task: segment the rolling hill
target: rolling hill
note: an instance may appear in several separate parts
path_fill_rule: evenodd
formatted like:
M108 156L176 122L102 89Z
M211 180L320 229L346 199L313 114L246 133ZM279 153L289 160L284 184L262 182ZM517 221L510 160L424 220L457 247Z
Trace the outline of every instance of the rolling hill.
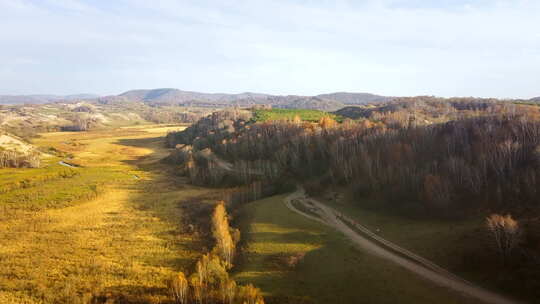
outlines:
M119 95L120 97L124 97L130 100L147 102L152 103L180 103L200 101L206 102L227 103L239 100L262 99L270 95L254 93L226 94L220 93L205 93L189 91L183 91L178 89L168 88L160 88L162 89L142 90L133 90L125 92Z
M0 104L8 105L27 104L42 104L60 101L68 101L81 100L94 99L99 97L98 95L90 94L77 94L73 95L18 95L0 95Z
M306 109L314 109L328 111L335 111L347 105L359 105L389 101L392 97L381 96L368 93L359 93L339 92L312 96L290 95L273 95L261 93L246 92L237 94L217 93L209 93L181 90L173 88L160 88L158 89L140 89L127 91L121 94L102 97L90 94L83 94L62 96L56 95L0 95L0 104L8 105L27 104L42 104L56 102L69 102L78 100L95 101L105 104L124 102L142 102L151 106L163 106L173 105L207 107L216 107L239 106L243 107L257 105L270 105L277 108Z
M348 105L359 104L363 104L383 102L390 101L392 97L383 96L367 93L357 93L341 92L332 93L318 95L315 97L331 100L337 101Z
M152 105L174 104L181 105L217 105L228 106L232 105L247 106L261 104L271 105L275 107L284 108L299 108L329 110L336 110L347 104L364 104L388 101L391 97L382 96L366 93L350 93L342 92L310 96L288 95L271 95L267 94L246 92L237 94L213 93L205 93L189 91L185 91L171 88L161 88L163 89L141 90L133 90L125 92L117 96L110 96L109 100L119 99L145 102Z

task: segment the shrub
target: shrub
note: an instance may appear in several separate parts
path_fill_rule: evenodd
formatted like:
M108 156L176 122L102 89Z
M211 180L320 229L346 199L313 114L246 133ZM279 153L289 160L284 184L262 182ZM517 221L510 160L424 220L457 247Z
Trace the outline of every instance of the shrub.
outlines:
M169 283L169 289L171 292L174 298L176 303L182 304L186 304L188 300L189 292L189 285L187 280L183 272L180 272L174 276Z
M514 249L517 245L519 241L521 235L521 231L519 225L517 221L513 219L511 215L504 216L496 214L491 214L486 220L486 224L488 229L492 234L496 249L500 255L504 262L510 257Z

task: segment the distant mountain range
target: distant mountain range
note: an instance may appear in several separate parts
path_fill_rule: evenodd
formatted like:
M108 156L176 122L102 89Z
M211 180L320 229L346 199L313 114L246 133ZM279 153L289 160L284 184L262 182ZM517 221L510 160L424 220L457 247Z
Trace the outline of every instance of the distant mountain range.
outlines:
M189 91L183 91L178 89L166 88L161 89L143 90L134 90L128 91L117 96L128 98L128 100L148 102L149 103L168 103L166 104L182 103L198 101L202 101L222 103L229 103L238 100L253 99L251 100L259 99L263 99L272 95L253 93L228 94L218 93L205 93Z
M100 96L92 94L60 95L0 95L0 104L10 104L14 105L23 104L41 104L55 102L65 102L82 101L106 103L125 102L142 102L152 106L169 105L210 107L238 106L243 107L257 105L269 105L280 108L295 108L316 109L328 111L334 111L349 105L359 105L386 102L396 98L366 93L337 92L312 96L290 95L276 95L248 92L236 94L216 93L206 93L182 90L171 88L161 88L159 89L151 89L131 90L118 95ZM529 100L533 102L540 102L540 96Z
M0 95L0 104L41 104L53 102L68 102L82 100L104 103L127 102L143 102L151 106L162 105L203 106L213 107L230 106L270 105L281 108L296 108L317 109L331 111L339 109L346 105L356 105L388 101L391 97L382 96L366 93L353 93L341 92L311 96L289 95L274 95L248 92L236 94L212 93L206 93L187 91L171 88L162 88L147 90L131 90L118 95L100 97L96 95L84 94L63 96L53 95Z
M219 106L229 106L233 105L242 106L260 105L264 104L284 108L297 108L316 109L332 111L341 108L345 105L355 105L378 102L389 101L391 97L382 96L365 93L349 93L343 92L311 96L289 95L274 95L248 92L236 94L210 93L203 93L167 88L169 89L139 90L134 90L123 93L117 96L112 96L101 98L101 100L110 101L121 100L130 101L138 101L153 105L176 105Z
M60 101L86 100L91 99L95 99L99 97L99 95L89 94L78 94L74 95L19 95L0 95L0 104L8 105L31 104L42 104Z

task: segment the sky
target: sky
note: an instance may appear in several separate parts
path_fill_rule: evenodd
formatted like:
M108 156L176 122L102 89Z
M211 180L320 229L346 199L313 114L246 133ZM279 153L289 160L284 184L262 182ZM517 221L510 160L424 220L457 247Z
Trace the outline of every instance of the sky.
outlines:
M244 92L310 95L339 91L366 92L392 96L426 95L525 98L540 96L540 0L367 0L347 1L269 0L221 1L126 0L0 0L0 94L62 94L93 93L103 95L118 94L131 89L170 87L193 91L235 93Z

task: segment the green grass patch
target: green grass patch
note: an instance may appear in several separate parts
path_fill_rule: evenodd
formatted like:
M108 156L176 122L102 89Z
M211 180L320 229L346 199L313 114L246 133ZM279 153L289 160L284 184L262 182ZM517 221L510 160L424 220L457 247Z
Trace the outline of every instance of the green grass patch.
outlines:
M0 170L0 207L9 215L9 210L25 210L34 211L51 208L61 208L92 199L98 196L106 186L111 184L129 180L132 177L122 171L109 167L103 168L97 167L72 169L57 165L53 165L37 169L18 169Z
M387 214L381 211L374 211L363 209L362 202L345 199L337 202L318 198L323 202L354 219L372 231L378 230L379 235L405 248L452 270L458 269L462 261L464 251L469 250L473 245L475 249L481 245L478 238L478 232L482 230L483 219L473 220L452 220L417 218L410 218L397 215Z
M7 193L18 189L34 187L55 180L66 178L71 178L79 174L79 171L55 164L53 165L46 165L40 168L8 168L0 169L0 194Z
M480 217L476 219L460 220L441 219L411 218L388 213L381 210L374 211L362 208L364 202L360 200L354 200L347 196L343 199L335 200L327 200L322 197L317 199L342 213L354 219L372 231L377 231L378 235L404 248L425 258L450 271L476 284L492 290L518 298L526 297L516 288L508 287L500 277L501 272L491 261L486 263L483 258L487 250L492 250L489 246L487 238L489 237L484 226L484 218ZM367 205L374 205L370 201Z
M246 242L241 262L235 269L235 279L241 283L253 283L265 293L267 303L468 303L467 301L447 290L434 285L388 261L381 259L356 248L340 233L317 222L305 218L287 209L283 202L284 196L275 196L246 205L241 214L241 226L244 232L243 237ZM303 257L293 267L286 263L288 257Z
M254 116L253 120L256 122L262 122L280 120L291 120L297 115L304 121L313 122L317 122L323 117L327 116L337 121L342 121L342 117L334 114L322 111L317 110L299 109L259 109L254 111Z

